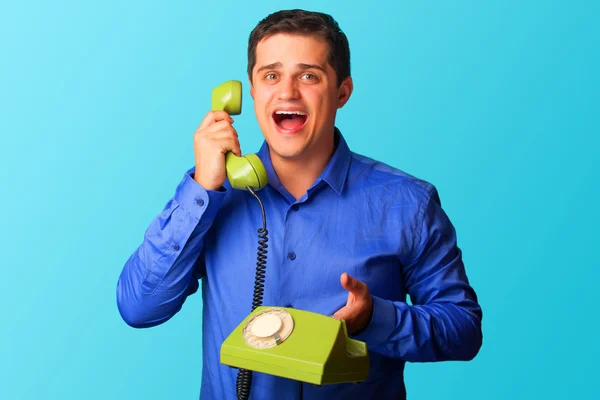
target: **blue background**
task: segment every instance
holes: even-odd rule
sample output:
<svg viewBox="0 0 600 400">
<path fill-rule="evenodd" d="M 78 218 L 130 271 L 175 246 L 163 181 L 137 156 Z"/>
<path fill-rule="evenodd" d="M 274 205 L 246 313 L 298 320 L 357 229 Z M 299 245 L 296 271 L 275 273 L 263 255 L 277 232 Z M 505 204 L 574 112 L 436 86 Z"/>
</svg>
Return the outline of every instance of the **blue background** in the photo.
<svg viewBox="0 0 600 400">
<path fill-rule="evenodd" d="M 210 89 L 228 78 L 244 81 L 244 113 L 235 119 L 244 153 L 255 152 L 263 139 L 254 118 L 245 74 L 247 35 L 259 20 L 276 9 L 300 7 L 332 13 L 350 39 L 355 92 L 337 121 L 353 150 L 389 163 L 437 185 L 444 206 L 457 228 L 470 279 L 477 290 L 484 312 L 484 344 L 478 357 L 470 363 L 409 364 L 405 375 L 409 394 L 412 399 L 527 399 L 598 398 L 596 365 L 599 354 L 597 311 L 599 196 L 598 139 L 599 3 L 578 1 L 415 2 L 401 1 L 239 1 L 209 2 L 96 1 L 16 2 L 3 5 L 0 12 L 0 102 L 1 266 L 0 395 L 1 399 L 194 399 L 198 396 L 201 372 L 201 297 L 190 297 L 181 312 L 166 324 L 149 330 L 133 330 L 120 319 L 115 302 L 115 285 L 123 264 L 142 239 L 146 227 L 173 193 L 185 170 L 193 165 L 192 135 L 210 105 Z"/>
</svg>

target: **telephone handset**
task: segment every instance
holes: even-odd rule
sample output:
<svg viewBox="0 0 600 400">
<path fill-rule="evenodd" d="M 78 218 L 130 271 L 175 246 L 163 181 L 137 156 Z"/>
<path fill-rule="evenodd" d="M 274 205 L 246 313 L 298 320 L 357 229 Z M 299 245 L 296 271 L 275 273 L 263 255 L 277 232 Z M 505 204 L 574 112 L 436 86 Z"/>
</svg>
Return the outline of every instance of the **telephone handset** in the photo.
<svg viewBox="0 0 600 400">
<path fill-rule="evenodd" d="M 229 151 L 226 155 L 226 169 L 228 178 L 232 187 L 236 189 L 245 189 L 249 186 L 257 190 L 261 189 L 267 184 L 268 180 L 266 171 L 260 159 L 254 154 L 249 154 L 239 157 Z M 212 94 L 212 110 L 220 110 L 225 111 L 231 115 L 237 115 L 241 114 L 242 104 L 242 86 L 240 81 L 234 80 L 229 80 L 214 88 Z"/>
<path fill-rule="evenodd" d="M 267 183 L 267 173 L 260 159 L 252 153 L 239 158 L 229 151 L 226 155 L 227 176 L 233 188 L 248 190 L 259 202 L 262 214 L 262 228 L 258 228 L 259 244 L 251 312 L 223 342 L 220 352 L 220 363 L 239 369 L 236 385 L 237 399 L 249 399 L 253 371 L 319 385 L 349 382 L 361 382 L 367 379 L 370 366 L 366 343 L 348 338 L 345 321 L 316 313 L 287 307 L 262 306 L 265 277 L 268 234 L 264 206 L 255 190 L 262 189 Z M 230 80 L 212 89 L 212 110 L 225 110 L 231 115 L 241 114 L 241 81 Z"/>
</svg>

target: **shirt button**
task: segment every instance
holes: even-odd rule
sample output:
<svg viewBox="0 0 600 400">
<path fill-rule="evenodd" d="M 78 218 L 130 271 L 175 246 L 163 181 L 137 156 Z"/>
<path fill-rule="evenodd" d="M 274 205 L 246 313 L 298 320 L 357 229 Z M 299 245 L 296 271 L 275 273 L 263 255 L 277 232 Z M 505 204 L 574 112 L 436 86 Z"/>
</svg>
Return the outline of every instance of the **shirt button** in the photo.
<svg viewBox="0 0 600 400">
<path fill-rule="evenodd" d="M 203 199 L 199 199 L 196 201 L 199 206 L 203 206 L 204 205 L 204 201 Z"/>
<path fill-rule="evenodd" d="M 296 257 L 295 253 L 292 252 L 288 254 L 289 259 L 294 260 Z"/>
<path fill-rule="evenodd" d="M 294 211 L 298 211 L 299 210 L 299 206 L 298 204 L 294 204 L 292 207 L 292 208 Z"/>
<path fill-rule="evenodd" d="M 175 251 L 178 251 L 180 249 L 179 245 L 175 244 L 173 247 Z"/>
</svg>

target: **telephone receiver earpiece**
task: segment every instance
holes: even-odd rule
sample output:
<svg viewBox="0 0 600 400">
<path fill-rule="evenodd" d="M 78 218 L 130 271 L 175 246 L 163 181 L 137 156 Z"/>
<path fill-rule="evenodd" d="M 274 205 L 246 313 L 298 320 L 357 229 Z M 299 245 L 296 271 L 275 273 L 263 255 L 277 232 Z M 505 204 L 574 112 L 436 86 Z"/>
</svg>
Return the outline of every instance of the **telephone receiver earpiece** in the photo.
<svg viewBox="0 0 600 400">
<path fill-rule="evenodd" d="M 268 179 L 266 170 L 260 159 L 254 154 L 250 154 L 240 157 L 231 152 L 227 152 L 225 161 L 227 176 L 231 185 L 234 189 L 247 190 L 248 186 L 257 190 L 261 189 L 268 183 Z M 214 88 L 212 92 L 212 110 L 219 110 L 224 111 L 231 115 L 237 115 L 241 114 L 242 102 L 242 85 L 240 81 L 234 80 L 229 80 Z"/>
</svg>

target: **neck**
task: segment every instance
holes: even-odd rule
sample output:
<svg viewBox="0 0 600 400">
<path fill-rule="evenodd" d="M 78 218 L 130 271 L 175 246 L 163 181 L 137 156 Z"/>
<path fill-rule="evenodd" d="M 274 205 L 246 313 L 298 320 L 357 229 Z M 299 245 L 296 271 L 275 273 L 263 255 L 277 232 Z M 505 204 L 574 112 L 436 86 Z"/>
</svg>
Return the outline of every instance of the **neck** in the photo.
<svg viewBox="0 0 600 400">
<path fill-rule="evenodd" d="M 328 164 L 335 149 L 334 138 L 332 137 L 326 143 L 318 144 L 319 152 L 310 154 L 309 156 L 296 158 L 287 158 L 281 157 L 271 152 L 271 158 L 273 167 L 281 183 L 294 198 L 298 199 L 307 192 L 308 188 L 312 185 L 321 174 Z"/>
</svg>

